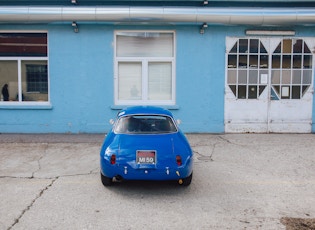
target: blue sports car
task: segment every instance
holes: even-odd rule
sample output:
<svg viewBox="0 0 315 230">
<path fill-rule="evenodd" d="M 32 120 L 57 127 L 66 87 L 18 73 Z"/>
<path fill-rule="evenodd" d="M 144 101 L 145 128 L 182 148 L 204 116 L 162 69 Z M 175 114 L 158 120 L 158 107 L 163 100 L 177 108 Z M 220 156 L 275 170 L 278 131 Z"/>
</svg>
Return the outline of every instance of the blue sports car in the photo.
<svg viewBox="0 0 315 230">
<path fill-rule="evenodd" d="M 176 180 L 179 184 L 187 186 L 191 183 L 193 172 L 193 153 L 189 144 L 185 136 L 179 129 L 170 111 L 158 107 L 148 106 L 137 106 L 130 107 L 119 112 L 111 130 L 107 135 L 103 143 L 100 154 L 101 180 L 104 186 L 110 186 L 112 182 L 126 180 Z"/>
</svg>

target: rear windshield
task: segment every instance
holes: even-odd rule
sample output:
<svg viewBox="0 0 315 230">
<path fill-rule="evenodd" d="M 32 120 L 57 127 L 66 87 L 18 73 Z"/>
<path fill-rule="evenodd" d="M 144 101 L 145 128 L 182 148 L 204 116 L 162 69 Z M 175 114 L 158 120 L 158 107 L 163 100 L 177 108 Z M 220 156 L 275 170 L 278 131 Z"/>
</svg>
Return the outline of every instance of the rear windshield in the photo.
<svg viewBox="0 0 315 230">
<path fill-rule="evenodd" d="M 177 130 L 176 126 L 171 118 L 167 116 L 155 115 L 135 115 L 131 116 L 126 116 L 122 117 L 118 120 L 116 125 L 115 128 L 115 132 L 118 133 L 128 133 L 141 134 L 145 133 L 148 134 L 155 133 L 153 134 L 160 133 L 169 133 L 176 132 Z"/>
</svg>

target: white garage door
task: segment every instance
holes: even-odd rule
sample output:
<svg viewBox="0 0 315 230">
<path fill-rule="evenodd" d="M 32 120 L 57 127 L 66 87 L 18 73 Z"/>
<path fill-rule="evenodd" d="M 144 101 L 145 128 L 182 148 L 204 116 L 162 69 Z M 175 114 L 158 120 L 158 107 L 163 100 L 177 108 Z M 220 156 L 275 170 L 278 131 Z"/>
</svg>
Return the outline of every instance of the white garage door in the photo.
<svg viewBox="0 0 315 230">
<path fill-rule="evenodd" d="M 225 132 L 240 133 L 249 132 L 306 133 L 311 133 L 312 117 L 313 91 L 313 56 L 310 48 L 315 46 L 314 39 L 305 38 L 236 38 L 230 37 L 226 39 L 226 76 L 225 99 Z"/>
</svg>

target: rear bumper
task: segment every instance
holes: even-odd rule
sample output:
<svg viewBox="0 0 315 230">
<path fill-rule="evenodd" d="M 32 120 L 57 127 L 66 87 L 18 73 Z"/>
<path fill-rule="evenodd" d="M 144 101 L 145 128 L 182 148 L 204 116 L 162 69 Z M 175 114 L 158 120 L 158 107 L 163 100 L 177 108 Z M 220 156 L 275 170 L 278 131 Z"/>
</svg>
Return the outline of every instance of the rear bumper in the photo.
<svg viewBox="0 0 315 230">
<path fill-rule="evenodd" d="M 101 171 L 103 175 L 112 178 L 119 176 L 126 180 L 177 180 L 188 177 L 192 172 L 192 161 L 188 162 L 185 166 L 181 166 L 176 168 L 172 168 L 167 166 L 163 166 L 152 168 L 134 168 L 129 165 L 111 165 L 101 160 Z"/>
</svg>

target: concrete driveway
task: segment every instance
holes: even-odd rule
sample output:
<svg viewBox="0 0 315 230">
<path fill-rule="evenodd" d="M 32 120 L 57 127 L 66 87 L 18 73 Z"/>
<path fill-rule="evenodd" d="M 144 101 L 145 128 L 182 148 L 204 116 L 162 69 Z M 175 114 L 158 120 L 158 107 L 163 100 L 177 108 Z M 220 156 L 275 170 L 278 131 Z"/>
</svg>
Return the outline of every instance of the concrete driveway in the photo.
<svg viewBox="0 0 315 230">
<path fill-rule="evenodd" d="M 99 174 L 99 152 L 103 135 L 24 135 L 0 134 L 0 229 L 167 229 L 286 229 L 280 221 L 282 217 L 315 218 L 315 136 L 311 134 L 228 134 L 224 135 L 194 134 L 187 135 L 195 153 L 194 176 L 192 183 L 189 187 L 182 187 L 170 182 L 136 182 L 120 183 L 108 188 L 102 187 Z"/>
</svg>

